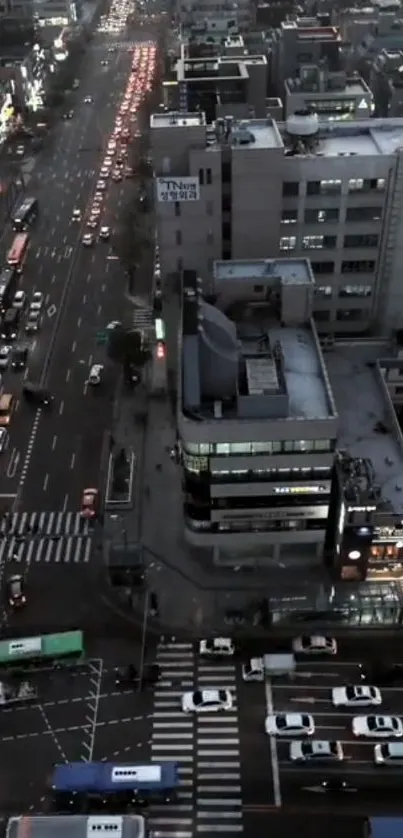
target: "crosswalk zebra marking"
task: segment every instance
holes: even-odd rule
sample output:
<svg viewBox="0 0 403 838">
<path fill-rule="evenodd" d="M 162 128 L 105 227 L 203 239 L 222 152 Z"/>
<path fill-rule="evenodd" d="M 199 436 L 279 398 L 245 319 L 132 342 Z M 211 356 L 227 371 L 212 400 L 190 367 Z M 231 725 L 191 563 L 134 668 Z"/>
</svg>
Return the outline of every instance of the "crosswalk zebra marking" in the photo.
<svg viewBox="0 0 403 838">
<path fill-rule="evenodd" d="M 218 832 L 230 834 L 243 833 L 243 826 L 239 726 L 237 706 L 235 665 L 209 666 L 198 659 L 192 644 L 177 644 L 172 642 L 158 646 L 156 659 L 163 672 L 163 678 L 154 694 L 151 740 L 151 762 L 173 761 L 179 763 L 180 790 L 184 787 L 188 789 L 189 801 L 193 796 L 194 804 L 186 809 L 179 792 L 178 802 L 164 807 L 165 817 L 160 817 L 162 806 L 151 806 L 149 821 L 151 828 L 156 828 L 162 838 L 192 838 L 199 833 Z M 227 714 L 193 714 L 187 718 L 180 710 L 180 698 L 185 688 L 190 689 L 203 688 L 208 684 L 230 689 L 234 702 L 232 710 Z M 187 811 L 192 812 L 192 818 L 183 818 Z M 179 679 L 182 689 L 177 690 Z"/>
<path fill-rule="evenodd" d="M 0 561 L 11 561 L 15 563 L 29 565 L 38 563 L 51 564 L 73 564 L 86 563 L 90 561 L 92 546 L 92 535 L 87 521 L 81 518 L 80 513 L 72 512 L 21 512 L 12 514 L 8 520 L 3 519 L 0 525 Z"/>
<path fill-rule="evenodd" d="M 30 531 L 43 535 L 88 535 L 90 531 L 89 522 L 83 518 L 79 512 L 20 512 L 14 513 L 6 520 L 3 518 L 0 523 L 0 534 L 9 536 L 22 535 Z"/>
</svg>

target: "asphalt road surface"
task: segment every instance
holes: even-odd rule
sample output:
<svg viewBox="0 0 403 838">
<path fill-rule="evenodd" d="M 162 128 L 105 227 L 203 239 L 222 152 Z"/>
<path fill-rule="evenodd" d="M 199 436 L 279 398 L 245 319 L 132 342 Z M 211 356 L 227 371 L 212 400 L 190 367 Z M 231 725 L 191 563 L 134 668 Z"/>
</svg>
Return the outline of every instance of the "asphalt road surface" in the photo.
<svg viewBox="0 0 403 838">
<path fill-rule="evenodd" d="M 109 321 L 121 317 L 124 305 L 125 281 L 122 270 L 114 258 L 111 243 L 98 241 L 92 248 L 82 246 L 82 236 L 104 153 L 130 70 L 131 48 L 137 38 L 125 39 L 124 34 L 97 33 L 83 62 L 80 87 L 72 100 L 73 119 L 61 122 L 49 139 L 49 145 L 38 158 L 27 191 L 39 198 L 39 217 L 33 231 L 21 283 L 29 298 L 36 289 L 43 292 L 46 303 L 41 331 L 30 343 L 29 367 L 25 374 L 30 380 L 43 381 L 55 397 L 53 411 L 39 414 L 20 399 L 23 374 L 5 373 L 4 388 L 16 394 L 17 402 L 10 427 L 10 445 L 4 454 L 0 491 L 4 503 L 17 497 L 18 509 L 25 511 L 78 511 L 83 487 L 98 486 L 101 454 L 105 429 L 110 428 L 117 369 L 106 361 L 104 348 L 97 346 L 96 335 Z M 115 182 L 109 180 L 100 223 L 114 228 L 124 205 L 133 191 L 132 181 Z M 94 392 L 86 385 L 90 366 L 98 361 L 106 364 L 103 386 Z M 82 212 L 82 222 L 74 222 L 71 217 L 75 207 Z M 116 43 L 119 49 L 111 54 L 107 49 Z M 86 96 L 92 96 L 93 104 L 83 103 Z M 143 29 L 138 40 L 148 38 Z"/>
<path fill-rule="evenodd" d="M 197 646 L 174 638 L 162 638 L 156 648 L 147 648 L 147 661 L 157 661 L 163 674 L 155 689 L 142 692 L 115 689 L 113 666 L 138 660 L 139 648 L 122 638 L 89 644 L 89 660 L 74 671 L 36 675 L 40 699 L 36 705 L 2 710 L 0 721 L 0 809 L 47 807 L 47 782 L 54 761 L 89 759 L 117 762 L 157 762 L 171 760 L 179 762 L 180 786 L 179 800 L 171 805 L 151 806 L 148 813 L 149 826 L 163 838 L 190 838 L 199 833 L 248 834 L 280 836 L 297 826 L 300 835 L 323 836 L 323 828 L 336 836 L 337 829 L 350 838 L 361 836 L 365 816 L 399 812 L 401 771 L 388 771 L 388 784 L 383 773 L 373 767 L 371 757 L 372 742 L 355 742 L 351 736 L 351 711 L 334 712 L 327 699 L 330 688 L 358 677 L 358 663 L 365 660 L 353 640 L 345 642 L 345 653 L 332 662 L 299 662 L 294 682 L 281 679 L 263 684 L 247 684 L 242 681 L 240 656 L 219 663 L 200 658 Z M 279 739 L 272 745 L 264 731 L 268 688 L 271 692 L 274 709 L 313 712 L 319 737 L 342 740 L 347 758 L 342 774 L 359 792 L 336 797 L 320 796 L 301 789 L 317 782 L 337 769 L 312 770 L 309 766 L 292 767 L 287 758 L 288 744 Z M 230 712 L 184 716 L 179 703 L 183 692 L 195 688 L 217 687 L 230 689 L 234 704 Z M 402 690 L 384 690 L 384 712 L 399 712 Z M 313 696 L 316 703 L 306 700 Z"/>
</svg>

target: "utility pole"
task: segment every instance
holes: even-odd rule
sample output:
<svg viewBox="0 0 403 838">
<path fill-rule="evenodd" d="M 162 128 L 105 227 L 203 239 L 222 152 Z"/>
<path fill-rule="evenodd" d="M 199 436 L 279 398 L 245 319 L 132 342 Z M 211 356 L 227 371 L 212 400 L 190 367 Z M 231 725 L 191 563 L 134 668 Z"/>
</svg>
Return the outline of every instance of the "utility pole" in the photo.
<svg viewBox="0 0 403 838">
<path fill-rule="evenodd" d="M 142 634 L 140 656 L 139 667 L 138 690 L 141 693 L 143 686 L 144 675 L 145 657 L 146 645 L 147 631 L 149 611 L 149 590 L 147 586 L 145 593 L 144 607 L 142 627 Z"/>
</svg>

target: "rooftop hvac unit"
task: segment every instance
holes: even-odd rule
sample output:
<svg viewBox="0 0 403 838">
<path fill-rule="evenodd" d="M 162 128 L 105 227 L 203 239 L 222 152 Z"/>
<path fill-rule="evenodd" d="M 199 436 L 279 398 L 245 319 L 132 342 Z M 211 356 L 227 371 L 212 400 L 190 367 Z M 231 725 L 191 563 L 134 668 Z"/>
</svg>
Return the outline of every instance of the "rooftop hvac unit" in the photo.
<svg viewBox="0 0 403 838">
<path fill-rule="evenodd" d="M 308 138 L 313 137 L 319 132 L 319 122 L 317 113 L 307 110 L 299 110 L 287 119 L 286 124 L 287 133 L 294 138 Z"/>
</svg>

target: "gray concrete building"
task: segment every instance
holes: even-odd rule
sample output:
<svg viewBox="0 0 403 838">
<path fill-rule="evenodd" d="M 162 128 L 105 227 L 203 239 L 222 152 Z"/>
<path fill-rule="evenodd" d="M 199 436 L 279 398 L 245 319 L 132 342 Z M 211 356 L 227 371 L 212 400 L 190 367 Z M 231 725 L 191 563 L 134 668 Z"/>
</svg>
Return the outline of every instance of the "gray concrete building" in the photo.
<svg viewBox="0 0 403 838">
<path fill-rule="evenodd" d="M 277 260 L 215 261 L 213 283 L 214 303 L 207 301 L 196 278 L 184 284 L 180 369 L 178 379 L 178 426 L 183 472 L 185 538 L 194 546 L 211 548 L 218 564 L 291 562 L 321 564 L 328 521 L 338 419 L 314 324 L 311 318 L 314 282 L 308 260 L 287 258 Z"/>
<path fill-rule="evenodd" d="M 373 93 L 363 79 L 357 73 L 349 77 L 343 69 L 338 72 L 330 73 L 323 67 L 308 65 L 302 65 L 296 78 L 286 79 L 284 85 L 284 118 L 286 119 L 297 111 L 307 109 L 314 110 L 322 121 L 369 119 L 374 112 Z"/>
<path fill-rule="evenodd" d="M 266 56 L 248 56 L 242 36 L 230 36 L 225 39 L 223 53 L 220 57 L 188 58 L 186 46 L 181 47 L 181 55 L 176 64 L 174 78 L 164 83 L 163 89 L 164 103 L 167 108 L 186 111 L 204 111 L 208 122 L 213 122 L 216 118 L 232 114 L 240 118 L 247 118 L 253 115 L 258 118 L 263 118 L 266 114 L 266 103 L 268 80 L 268 68 Z"/>
<path fill-rule="evenodd" d="M 316 18 L 297 18 L 282 22 L 281 26 L 273 33 L 271 51 L 271 81 L 278 94 L 282 96 L 286 79 L 297 77 L 301 65 L 308 65 L 325 66 L 330 73 L 338 72 L 343 69 L 341 49 L 342 41 L 338 28 L 334 26 L 322 26 Z"/>
<path fill-rule="evenodd" d="M 322 123 L 312 114 L 291 117 L 284 125 L 269 119 L 237 122 L 227 118 L 208 126 L 203 113 L 168 113 L 151 116 L 151 138 L 156 179 L 156 212 L 162 277 L 193 268 L 201 278 L 206 292 L 211 289 L 214 260 L 273 258 L 289 256 L 309 259 L 315 279 L 314 316 L 319 330 L 327 335 L 359 334 L 390 334 L 403 327 L 403 289 L 401 281 L 401 266 L 403 258 L 403 120 L 365 120 L 346 123 Z"/>
<path fill-rule="evenodd" d="M 383 49 L 379 55 L 374 60 L 370 69 L 370 85 L 374 95 L 375 111 L 375 115 L 381 117 L 401 117 L 403 114 L 403 50 L 391 50 Z"/>
</svg>

